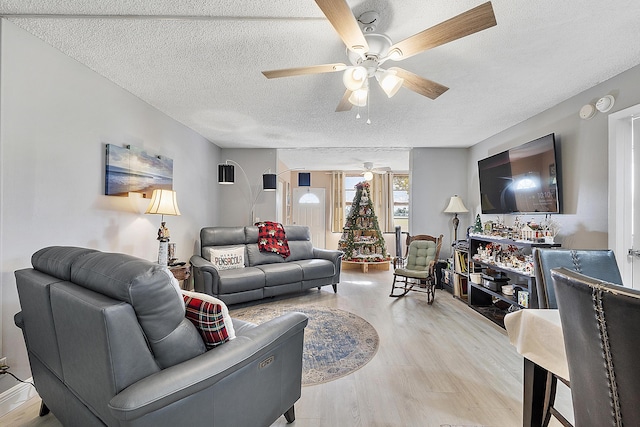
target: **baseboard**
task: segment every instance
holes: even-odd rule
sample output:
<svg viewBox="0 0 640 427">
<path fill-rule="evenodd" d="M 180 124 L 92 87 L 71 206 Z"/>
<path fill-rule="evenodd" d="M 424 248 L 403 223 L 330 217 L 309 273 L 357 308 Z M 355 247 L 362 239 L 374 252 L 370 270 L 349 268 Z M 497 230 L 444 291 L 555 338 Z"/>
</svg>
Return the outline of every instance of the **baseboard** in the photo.
<svg viewBox="0 0 640 427">
<path fill-rule="evenodd" d="M 20 383 L 10 389 L 0 394 L 0 418 L 15 409 L 16 409 L 31 399 L 38 396 L 36 389 L 32 385 L 24 383 Z M 33 382 L 33 378 L 29 378 L 27 382 Z"/>
</svg>

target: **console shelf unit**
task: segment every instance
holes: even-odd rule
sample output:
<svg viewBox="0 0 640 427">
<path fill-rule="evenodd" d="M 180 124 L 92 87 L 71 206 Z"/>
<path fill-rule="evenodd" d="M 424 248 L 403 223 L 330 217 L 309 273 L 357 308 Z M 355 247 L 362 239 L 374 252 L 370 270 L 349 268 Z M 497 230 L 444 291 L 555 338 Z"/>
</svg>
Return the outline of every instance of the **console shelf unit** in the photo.
<svg viewBox="0 0 640 427">
<path fill-rule="evenodd" d="M 512 245 L 517 247 L 527 254 L 531 254 L 533 248 L 543 248 L 560 247 L 560 244 L 535 243 L 530 241 L 518 240 L 473 234 L 469 236 L 469 266 L 468 271 L 472 272 L 488 268 L 505 273 L 510 279 L 509 284 L 516 285 L 528 291 L 529 295 L 529 303 L 528 308 L 538 308 L 535 280 L 535 276 L 532 270 L 531 273 L 490 262 L 477 259 L 478 247 L 489 243 L 494 243 L 503 246 L 508 245 Z M 516 295 L 506 295 L 499 291 L 494 291 L 483 286 L 483 283 L 475 283 L 469 277 L 468 284 L 468 305 L 484 306 L 493 304 L 493 297 L 497 298 L 510 304 L 525 308 L 518 303 Z"/>
</svg>

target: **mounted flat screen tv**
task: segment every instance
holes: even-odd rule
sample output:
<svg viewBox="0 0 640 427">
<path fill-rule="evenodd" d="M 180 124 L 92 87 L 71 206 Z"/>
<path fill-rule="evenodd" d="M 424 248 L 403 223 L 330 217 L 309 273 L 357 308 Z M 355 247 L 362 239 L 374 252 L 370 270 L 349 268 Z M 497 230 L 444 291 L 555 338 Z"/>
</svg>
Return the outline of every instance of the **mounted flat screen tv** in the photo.
<svg viewBox="0 0 640 427">
<path fill-rule="evenodd" d="M 539 213 L 561 213 L 560 175 L 559 158 L 556 151 L 555 134 L 550 134 L 508 150 L 478 161 L 482 214 Z"/>
</svg>

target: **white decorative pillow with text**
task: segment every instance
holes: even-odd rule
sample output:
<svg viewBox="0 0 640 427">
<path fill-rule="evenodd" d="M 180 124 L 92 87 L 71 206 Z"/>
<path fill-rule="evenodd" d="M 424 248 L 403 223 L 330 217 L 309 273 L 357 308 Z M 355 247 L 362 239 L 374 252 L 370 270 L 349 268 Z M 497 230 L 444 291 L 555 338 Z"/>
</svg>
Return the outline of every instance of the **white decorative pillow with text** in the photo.
<svg viewBox="0 0 640 427">
<path fill-rule="evenodd" d="M 244 268 L 244 253 L 245 249 L 244 246 L 229 246 L 225 247 L 209 248 L 210 261 L 217 270 L 224 270 Z"/>
</svg>

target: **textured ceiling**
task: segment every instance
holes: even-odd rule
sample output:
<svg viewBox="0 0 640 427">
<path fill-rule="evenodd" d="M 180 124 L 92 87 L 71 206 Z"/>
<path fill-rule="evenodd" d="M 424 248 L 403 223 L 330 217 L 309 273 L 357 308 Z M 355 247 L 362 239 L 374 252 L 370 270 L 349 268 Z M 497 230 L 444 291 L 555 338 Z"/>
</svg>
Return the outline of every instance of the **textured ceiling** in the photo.
<svg viewBox="0 0 640 427">
<path fill-rule="evenodd" d="M 640 63 L 640 3 L 636 0 L 528 1 L 492 0 L 498 25 L 407 59 L 396 65 L 451 88 L 434 101 L 403 88 L 391 100 L 374 84 L 369 107 L 360 109 L 361 119 L 355 119 L 357 109 L 340 113 L 333 112 L 345 91 L 340 73 L 302 76 L 268 80 L 259 71 L 347 61 L 343 43 L 313 0 L 142 1 L 0 0 L 0 14 L 199 133 L 221 147 L 283 148 L 281 158 L 288 166 L 312 169 L 359 169 L 365 161 L 406 171 L 410 147 L 467 147 L 516 124 L 592 86 Z M 385 33 L 395 42 L 481 4 L 483 0 L 418 0 L 388 1 L 381 0 L 347 1 L 356 16 L 371 9 L 381 13 L 377 32 Z M 300 147 L 314 147 L 310 155 L 301 155 Z"/>
</svg>

